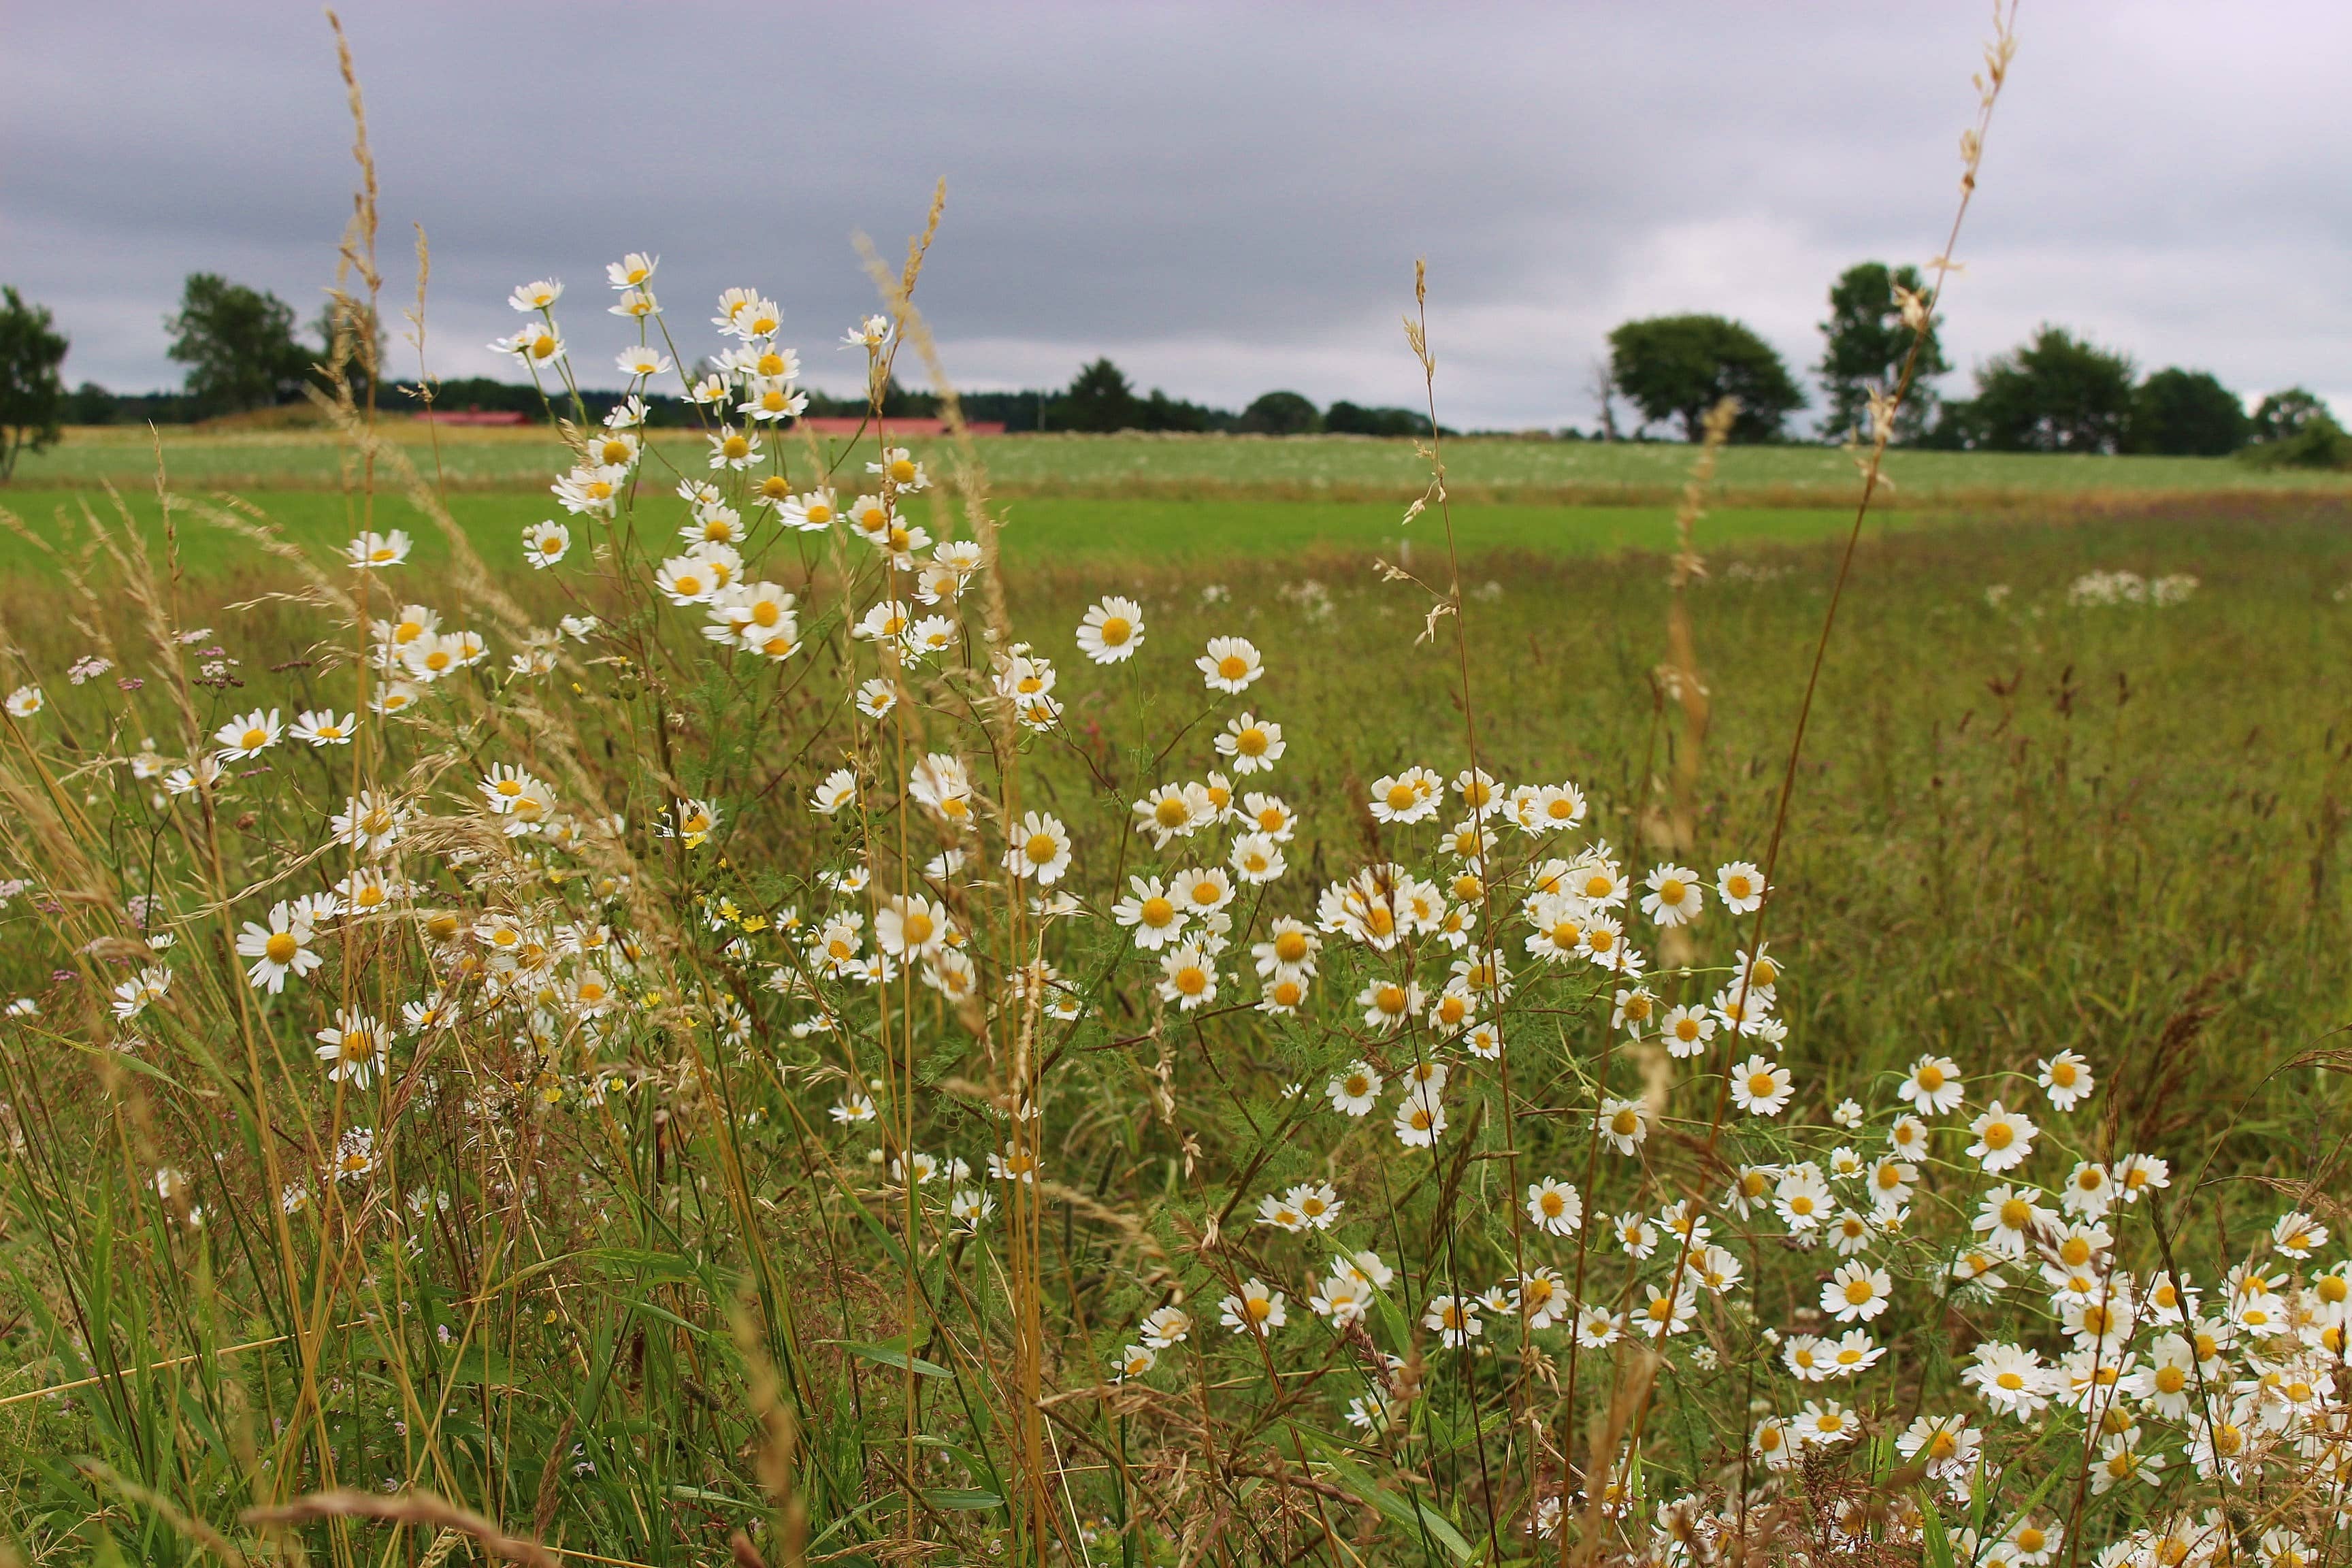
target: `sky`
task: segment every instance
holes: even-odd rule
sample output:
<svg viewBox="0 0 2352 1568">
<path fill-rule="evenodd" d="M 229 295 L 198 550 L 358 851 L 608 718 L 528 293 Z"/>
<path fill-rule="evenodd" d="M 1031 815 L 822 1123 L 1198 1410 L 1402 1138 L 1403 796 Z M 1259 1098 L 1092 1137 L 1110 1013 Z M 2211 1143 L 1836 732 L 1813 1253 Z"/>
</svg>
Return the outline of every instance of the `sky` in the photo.
<svg viewBox="0 0 2352 1568">
<path fill-rule="evenodd" d="M 1924 262 L 1943 246 L 1990 12 L 1973 0 L 1867 6 L 1644 4 L 769 4 L 353 0 L 341 7 L 363 87 L 381 186 L 388 316 L 414 300 L 415 226 L 430 237 L 425 362 L 437 376 L 514 374 L 486 344 L 513 327 L 509 289 L 542 276 L 568 284 L 559 312 L 585 378 L 611 384 L 626 323 L 604 313 L 604 264 L 632 249 L 660 254 L 657 290 L 681 347 L 702 353 L 718 290 L 748 284 L 777 299 L 814 385 L 848 391 L 858 374 L 840 331 L 876 304 L 852 237 L 899 255 L 944 176 L 948 210 L 918 294 L 960 386 L 1056 386 L 1097 353 L 1171 395 L 1234 408 L 1274 387 L 1376 405 L 1419 404 L 1420 380 L 1399 324 L 1425 258 L 1440 417 L 1466 428 L 1591 425 L 1593 370 L 1617 321 L 1692 310 L 1741 318 L 1801 368 L 1818 360 L 1828 283 L 1853 261 Z M 1947 392 L 1965 394 L 1969 368 L 2052 321 L 2158 366 L 2208 368 L 2247 395 L 2295 384 L 2352 399 L 2352 7 L 2325 0 L 2024 0 L 2015 68 L 1995 119 L 1946 304 Z M 51 308 L 74 342 L 66 374 L 126 391 L 177 385 L 163 325 L 187 272 L 215 270 L 316 311 L 351 205 L 350 125 L 326 20 L 302 0 L 0 2 L 0 279 Z"/>
</svg>

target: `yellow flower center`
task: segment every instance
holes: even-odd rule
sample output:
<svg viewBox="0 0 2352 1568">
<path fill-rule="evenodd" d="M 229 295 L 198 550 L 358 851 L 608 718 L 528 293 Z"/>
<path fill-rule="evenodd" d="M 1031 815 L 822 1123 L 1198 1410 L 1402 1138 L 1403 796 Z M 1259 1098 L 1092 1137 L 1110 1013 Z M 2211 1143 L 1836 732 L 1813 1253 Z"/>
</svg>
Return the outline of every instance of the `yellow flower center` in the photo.
<svg viewBox="0 0 2352 1568">
<path fill-rule="evenodd" d="M 1168 899 L 1157 895 L 1142 900 L 1139 912 L 1142 924 L 1157 929 L 1168 926 L 1175 919 L 1176 911 L 1174 904 Z"/>
<path fill-rule="evenodd" d="M 246 731 L 241 738 L 241 748 L 247 750 L 258 750 L 268 743 L 268 735 L 265 730 L 254 728 Z"/>
<path fill-rule="evenodd" d="M 295 957 L 299 948 L 299 941 L 291 932 L 279 931 L 271 933 L 265 944 L 264 952 L 268 960 L 278 964 L 286 964 Z"/>
<path fill-rule="evenodd" d="M 1750 1095 L 1755 1098 L 1769 1098 L 1776 1089 L 1775 1079 L 1770 1073 L 1758 1072 L 1750 1075 L 1748 1081 Z"/>
<path fill-rule="evenodd" d="M 934 924 L 929 914 L 917 910 L 907 913 L 902 923 L 902 931 L 908 944 L 919 946 L 929 942 L 935 929 Z"/>
<path fill-rule="evenodd" d="M 1175 978 L 1176 988 L 1183 994 L 1195 996 L 1202 994 L 1207 989 L 1209 978 L 1205 971 L 1197 965 L 1187 965 L 1180 970 Z"/>
<path fill-rule="evenodd" d="M 1182 826 L 1190 818 L 1190 807 L 1179 795 L 1163 796 L 1156 805 L 1153 813 L 1155 822 L 1161 827 L 1171 829 Z"/>
<path fill-rule="evenodd" d="M 1875 1292 L 1872 1282 L 1866 1279 L 1853 1279 L 1843 1289 L 1843 1298 L 1848 1304 L 1858 1307 L 1868 1303 L 1874 1298 Z"/>
<path fill-rule="evenodd" d="M 1921 1067 L 1916 1076 L 1916 1081 L 1919 1089 L 1931 1093 L 1939 1089 L 1945 1082 L 1945 1075 L 1941 1068 L 1933 1063 Z"/>
<path fill-rule="evenodd" d="M 1685 890 L 1685 884 L 1677 879 L 1668 878 L 1661 882 L 1657 890 L 1662 903 L 1668 905 L 1677 905 L 1684 900 Z"/>
<path fill-rule="evenodd" d="M 1254 757 L 1261 756 L 1268 750 L 1269 740 L 1265 731 L 1252 725 L 1244 729 L 1235 736 L 1235 749 L 1239 754 Z"/>
<path fill-rule="evenodd" d="M 1220 677 L 1228 680 L 1238 679 L 1248 672 L 1249 666 L 1245 659 L 1237 655 L 1227 655 L 1220 660 L 1217 667 Z"/>
<path fill-rule="evenodd" d="M 1108 615 L 1100 624 L 1097 632 L 1100 642 L 1107 647 L 1117 647 L 1124 645 L 1131 636 L 1132 628 L 1130 622 L 1123 616 Z"/>
<path fill-rule="evenodd" d="M 1051 862 L 1058 854 L 1058 845 L 1051 836 L 1041 832 L 1031 836 L 1024 846 L 1024 851 L 1028 858 L 1034 863 L 1043 864 Z"/>
<path fill-rule="evenodd" d="M 1987 1127 L 1982 1133 L 1982 1139 L 1988 1149 L 1997 1151 L 2007 1148 L 2015 1139 L 2015 1131 L 2011 1125 L 2004 1121 L 1995 1121 Z"/>
</svg>

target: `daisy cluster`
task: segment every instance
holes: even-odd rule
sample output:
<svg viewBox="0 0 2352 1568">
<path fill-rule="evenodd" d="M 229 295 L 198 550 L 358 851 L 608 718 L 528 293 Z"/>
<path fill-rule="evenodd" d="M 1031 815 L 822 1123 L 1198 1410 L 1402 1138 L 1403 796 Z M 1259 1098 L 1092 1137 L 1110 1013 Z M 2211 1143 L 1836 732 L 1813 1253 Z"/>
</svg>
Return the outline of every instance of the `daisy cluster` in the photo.
<svg viewBox="0 0 2352 1568">
<path fill-rule="evenodd" d="M 1223 624 L 1180 637 L 1140 587 L 1014 634 L 988 537 L 942 501 L 958 482 L 888 437 L 830 449 L 793 425 L 808 403 L 775 300 L 730 288 L 698 358 L 675 347 L 645 254 L 607 268 L 627 387 L 605 418 L 562 423 L 572 458 L 512 559 L 551 626 L 475 584 L 420 588 L 407 533 L 363 531 L 344 554 L 348 658 L 278 699 L 225 698 L 246 677 L 207 627 L 167 639 L 184 740 L 74 761 L 124 782 L 119 832 L 143 848 L 74 954 L 110 964 L 102 1041 L 157 1069 L 248 1035 L 295 1062 L 266 1182 L 229 1156 L 158 1165 L 147 1185 L 189 1231 L 255 1189 L 293 1226 L 387 1226 L 422 1268 L 469 1204 L 515 1217 L 555 1283 L 573 1258 L 707 1205 L 831 1286 L 836 1343 L 943 1378 L 1000 1353 L 991 1293 L 1049 1290 L 1051 1230 L 1109 1224 L 1137 1266 L 1070 1285 L 1029 1368 L 1054 1401 L 1095 1400 L 1158 1479 L 1231 1444 L 1256 1479 L 1284 1477 L 1302 1428 L 1401 1473 L 1476 1468 L 1478 1506 L 1538 1537 L 1599 1531 L 1624 1561 L 1717 1562 L 1844 1469 L 1895 1502 L 1815 1509 L 1838 1544 L 1945 1542 L 1958 1561 L 2028 1568 L 2075 1551 L 2106 1563 L 2300 1563 L 2351 1519 L 2352 1424 L 2339 1394 L 2352 1284 L 2316 1202 L 2297 1198 L 2257 1237 L 2189 1236 L 2172 1164 L 2120 1144 L 2086 1056 L 2057 1047 L 1974 1067 L 1930 1043 L 1899 1073 L 1842 1068 L 1809 1048 L 1766 864 L 1696 848 L 1576 783 L 1435 741 L 1354 771 L 1301 714 L 1278 641 L 1263 649 L 1222 590 L 1189 612 Z M 518 288 L 509 353 L 557 403 L 578 394 L 555 281 Z M 907 1267 L 922 1299 L 972 1304 L 920 1322 L 808 1236 L 835 1224 Z M 126 701 L 91 732 L 130 737 L 157 725 L 103 648 L 68 671 L 68 704 Z M 38 684 L 5 699 L 12 732 L 63 756 L 75 743 Z M 877 315 L 842 336 L 872 387 L 887 386 L 903 323 Z M 1110 1206 L 1114 1164 L 1160 1184 L 1141 1218 Z M 701 422 L 684 436 L 655 426 L 657 384 Z M 939 1403 L 942 1450 L 989 1443 Z M 1675 1401 L 1675 1432 L 1612 1415 Z"/>
</svg>

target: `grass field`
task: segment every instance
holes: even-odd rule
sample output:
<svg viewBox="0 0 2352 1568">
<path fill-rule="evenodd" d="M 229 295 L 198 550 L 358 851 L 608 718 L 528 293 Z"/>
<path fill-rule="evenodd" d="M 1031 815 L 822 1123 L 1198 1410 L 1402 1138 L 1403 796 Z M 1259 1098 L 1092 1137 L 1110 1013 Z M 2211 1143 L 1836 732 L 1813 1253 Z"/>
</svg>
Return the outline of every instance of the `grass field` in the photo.
<svg viewBox="0 0 2352 1568">
<path fill-rule="evenodd" d="M 1045 435 L 984 438 L 977 446 L 998 493 L 1187 497 L 1240 493 L 1290 499 L 1412 497 L 1423 487 L 1426 469 L 1410 441 L 1361 438 Z M 2171 493 L 2352 491 L 2352 475 L 2254 469 L 2229 459 L 1895 451 L 1888 459 L 1892 507 L 2011 502 L 2105 491 Z M 336 447 L 315 432 L 227 434 L 164 426 L 153 439 L 144 428 L 77 428 L 57 447 L 21 459 L 14 486 L 35 490 L 110 482 L 126 488 L 152 488 L 157 440 L 173 485 L 184 490 L 333 488 L 342 468 Z M 1584 443 L 1483 438 L 1450 442 L 1447 461 L 1456 492 L 1555 501 L 1669 502 L 1689 468 L 1691 448 L 1678 444 Z M 539 488 L 563 465 L 561 449 L 538 429 L 445 429 L 436 433 L 403 420 L 387 423 L 421 466 L 453 488 Z M 1820 506 L 1847 501 L 1857 489 L 1851 459 L 1834 448 L 1792 447 L 1728 448 L 1720 461 L 1718 494 L 1744 504 Z M 703 471 L 702 450 L 694 437 L 661 438 L 656 451 L 684 471 Z M 798 438 L 786 437 L 783 450 L 798 464 Z"/>
<path fill-rule="evenodd" d="M 1752 1423 L 1825 1390 L 1782 1377 L 1764 1328 L 1820 1328 L 1832 1256 L 1715 1202 L 1733 1161 L 1778 1165 L 1846 1141 L 1885 1149 L 1895 1087 L 1917 1058 L 1948 1053 L 1970 1075 L 1970 1107 L 1945 1121 L 1915 1209 L 1869 1245 L 1900 1282 L 1870 1330 L 1889 1359 L 1829 1388 L 1869 1424 L 1853 1454 L 1882 1473 L 1923 1401 L 1981 1414 L 1955 1390 L 1964 1355 L 2041 1311 L 2029 1263 L 2000 1300 L 1956 1293 L 1946 1270 L 1989 1178 L 1958 1150 L 1980 1098 L 2035 1096 L 2036 1063 L 2081 1052 L 2099 1097 L 2072 1113 L 2031 1098 L 2051 1186 L 2073 1161 L 2153 1152 L 2171 1163 L 2167 1235 L 2117 1209 L 2116 1258 L 2146 1285 L 2176 1253 L 2208 1282 L 2274 1220 L 2343 1188 L 2347 1097 L 2332 1059 L 2287 1067 L 2347 1021 L 2346 818 L 2352 810 L 2352 500 L 2231 466 L 1898 458 L 1896 474 L 1944 498 L 1867 528 L 1822 671 L 1768 910 L 1794 1077 L 1785 1117 L 1745 1119 L 1717 1151 L 1714 1058 L 1675 1063 L 1611 1025 L 1612 988 L 1522 957 L 1521 868 L 1489 928 L 1507 928 L 1511 1045 L 1500 1084 L 1459 1042 L 1444 1151 L 1318 1102 L 1350 1059 L 1378 1060 L 1396 1082 L 1421 1059 L 1362 1010 L 1388 964 L 1435 991 L 1453 951 L 1328 943 L 1315 1005 L 1296 1019 L 1232 1006 L 1183 1012 L 1108 915 L 1128 873 L 1214 862 L 1220 850 L 1148 847 L 1131 803 L 1219 764 L 1208 737 L 1244 706 L 1286 726 L 1290 874 L 1232 906 L 1312 916 L 1316 891 L 1391 856 L 1433 868 L 1444 817 L 1413 827 L 1377 821 L 1373 780 L 1464 763 L 1466 684 L 1484 765 L 1508 782 L 1571 780 L 1589 808 L 1578 835 L 1636 867 L 1762 857 L 1851 514 L 1826 504 L 1843 462 L 1801 449 L 1730 453 L 1727 505 L 1697 526 L 1707 570 L 1686 596 L 1703 736 L 1660 675 L 1672 658 L 1669 512 L 1651 505 L 1492 500 L 1574 485 L 1669 489 L 1684 449 L 1463 445 L 1464 631 L 1412 584 L 1379 581 L 1369 557 L 1402 554 L 1396 453 L 1364 443 L 1075 441 L 995 444 L 991 461 L 1022 474 L 1007 502 L 1003 625 L 961 634 L 975 661 L 1028 641 L 1057 663 L 1059 729 L 1017 752 L 1023 806 L 1066 821 L 1085 903 L 1051 933 L 1056 964 L 1090 987 L 1041 1063 L 913 984 L 823 986 L 788 973 L 807 930 L 837 902 L 819 873 L 905 876 L 965 843 L 912 808 L 820 817 L 813 782 L 843 758 L 891 789 L 927 749 L 977 758 L 993 793 L 1005 758 L 974 740 L 969 672 L 915 678 L 887 721 L 866 721 L 847 700 L 876 666 L 832 609 L 845 586 L 778 550 L 761 567 L 801 594 L 807 645 L 793 661 L 719 660 L 701 609 L 601 582 L 584 551 L 554 572 L 522 567 L 518 534 L 548 513 L 542 445 L 471 440 L 452 505 L 509 598 L 467 586 L 404 504 L 378 504 L 420 535 L 408 564 L 369 583 L 492 636 L 486 662 L 347 752 L 264 749 L 205 795 L 166 796 L 122 758 L 151 732 L 190 760 L 255 705 L 352 707 L 356 672 L 283 564 L 193 520 L 172 613 L 194 640 L 160 657 L 144 621 L 102 569 L 77 607 L 118 662 L 77 681 L 67 672 L 100 647 L 68 620 L 56 577 L 0 537 L 1 686 L 37 681 L 49 706 L 8 721 L 0 993 L 38 1005 L 0 1025 L 0 1530 L 37 1560 L 205 1561 L 173 1519 L 235 1531 L 243 1504 L 347 1485 L 421 1486 L 466 1500 L 506 1529 L 631 1564 L 722 1562 L 740 1526 L 772 1563 L 1045 1560 L 1014 1447 L 1024 1418 L 1060 1445 L 1053 1562 L 1236 1564 L 1306 1558 L 1318 1510 L 1348 1542 L 1327 1560 L 1463 1566 L 1538 1560 L 1515 1552 L 1559 1467 L 1545 1445 L 1602 1430 L 1622 1344 L 1588 1356 L 1503 1316 L 1480 1348 L 1457 1352 L 1415 1325 L 1437 1295 L 1517 1275 L 1531 1258 L 1637 1304 L 1666 1265 L 1619 1258 L 1600 1217 L 1697 1196 L 1743 1252 L 1748 1277 L 1666 1351 L 1645 1488 L 1740 1491 Z M 425 918 L 340 927 L 327 967 L 266 993 L 247 984 L 233 927 L 299 891 L 322 892 L 353 857 L 318 841 L 362 761 L 428 814 L 386 860 Z M 2160 1515 L 2200 1484 L 2181 1435 L 2159 1425 L 2166 1490 L 2062 1495 L 2085 1447 L 2069 1417 L 1987 1421 L 2001 1463 L 1954 1506 L 1989 1534 L 2014 1517 L 2109 1535 Z M 221 442 L 169 459 L 184 493 L 263 471 L 255 500 L 289 537 L 324 556 L 354 525 L 315 442 Z M 959 1229 L 881 1180 L 902 1148 L 969 1160 L 1015 1152 L 1040 1107 L 1044 1180 L 975 1178 L 1003 1207 Z M 590 841 L 504 835 L 479 781 L 495 765 L 548 773 L 581 818 L 620 819 L 632 891 Z M 319 1031 L 359 1006 L 481 997 L 461 1024 L 404 1035 L 384 1072 L 324 1084 Z M 1395 1307 L 1327 1335 L 1306 1294 L 1334 1247 L 1373 1246 L 1398 1268 Z M 1628 907 L 1677 998 L 1703 998 L 1746 930 L 1712 908 L 1683 954 Z M 493 927 L 572 945 L 562 986 L 479 991 Z M 1348 1211 L 1328 1238 L 1252 1225 L 1245 1206 L 1278 1183 L 1331 1181 Z M 1262 1352 L 1210 1328 L 1227 1289 L 1261 1277 L 1290 1291 L 1291 1327 Z M 1519 1234 L 1517 1183 L 1564 1172 L 1587 1193 L 1593 1224 L 1575 1240 Z M 95 499 L 77 442 L 0 500 L 42 535 L 57 508 Z M 515 672 L 529 626 L 593 609 L 608 619 L 560 677 Z M 1147 640 L 1130 663 L 1080 658 L 1075 628 L 1105 594 L 1131 595 Z M 1105 1371 L 1150 1310 L 1179 1300 L 1200 1331 L 1122 1383 Z M 1211 637 L 1240 635 L 1263 653 L 1266 675 L 1243 696 L 1204 696 L 1193 661 Z M 1591 1109 L 1609 1094 L 1654 1100 L 1658 1131 L 1638 1157 L 1602 1159 Z M 973 931 L 1001 900 L 982 879 L 1009 839 L 925 872 Z M 2194 577 L 2177 603 L 2079 603 L 2086 574 Z M 725 835 L 697 850 L 652 828 L 695 793 L 721 805 Z M 133 1024 L 106 991 L 161 961 L 177 972 Z M 584 1012 L 578 984 L 600 932 L 620 1006 Z M 1350 1427 L 1347 1399 L 1411 1391 L 1396 1429 Z M 1442 565 L 1433 516 L 1412 525 L 1412 565 Z"/>
</svg>

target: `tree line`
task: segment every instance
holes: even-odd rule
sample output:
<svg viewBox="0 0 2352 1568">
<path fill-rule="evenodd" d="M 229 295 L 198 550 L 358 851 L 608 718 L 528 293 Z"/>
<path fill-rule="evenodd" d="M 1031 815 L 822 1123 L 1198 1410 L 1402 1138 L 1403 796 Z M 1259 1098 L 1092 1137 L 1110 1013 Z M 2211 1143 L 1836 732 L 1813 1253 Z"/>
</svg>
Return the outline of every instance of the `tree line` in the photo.
<svg viewBox="0 0 2352 1568">
<path fill-rule="evenodd" d="M 2252 411 L 2212 373 L 2173 366 L 2142 376 L 2131 357 L 2046 322 L 2025 342 L 1977 366 L 1971 397 L 1943 398 L 1933 384 L 1952 370 L 1940 344 L 1937 321 L 1924 312 L 1925 282 L 1916 268 L 1867 261 L 1846 269 L 1829 289 L 1829 318 L 1819 324 L 1824 353 L 1815 367 L 1826 410 L 1815 434 L 1827 441 L 1868 435 L 1872 395 L 1893 391 L 1909 362 L 1914 378 L 1891 432 L 1895 442 L 1941 449 L 2209 456 L 2244 451 L 2256 461 L 2333 467 L 2352 466 L 2352 442 L 2319 397 L 2300 386 L 2271 394 Z M 1779 353 L 1752 328 L 1719 315 L 1686 314 L 1626 321 L 1612 331 L 1594 384 L 1607 437 L 1620 436 L 1614 405 L 1622 398 L 1639 417 L 1633 437 L 1664 425 L 1696 440 L 1706 413 L 1727 395 L 1741 405 L 1730 439 L 1753 442 L 1789 439 L 1788 422 L 1808 400 Z M 1906 299 L 1917 325 L 1905 321 Z"/>
<path fill-rule="evenodd" d="M 1835 442 L 1867 431 L 1872 396 L 1894 387 L 1916 350 L 1912 386 L 1895 421 L 1895 442 L 1940 449 L 2219 456 L 2238 451 L 2263 463 L 2352 468 L 2352 440 L 2318 396 L 2298 386 L 2268 395 L 2250 415 L 2242 398 L 2209 372 L 2168 365 L 2142 377 L 2133 359 L 2053 324 L 1974 369 L 1972 396 L 1942 397 L 1934 384 L 1950 372 L 1917 269 L 1871 261 L 1850 268 L 1831 286 L 1817 365 L 1823 411 L 1812 437 Z M 300 402 L 331 346 L 337 324 L 327 312 L 307 324 L 278 296 L 206 272 L 187 277 L 179 308 L 165 319 L 170 357 L 187 367 L 179 392 L 118 395 L 90 381 L 68 390 L 61 370 L 70 345 L 48 310 L 0 289 L 0 478 L 11 472 L 18 453 L 54 442 L 64 424 L 194 421 Z M 1591 387 L 1601 410 L 1600 438 L 1649 439 L 1656 428 L 1695 440 L 1707 410 L 1727 395 L 1740 401 L 1733 441 L 1791 441 L 1790 420 L 1810 400 L 1777 351 L 1746 323 L 1714 314 L 1682 314 L 1626 321 L 1612 331 Z M 1424 413 L 1337 401 L 1323 408 L 1296 391 L 1269 391 L 1235 412 L 1138 388 L 1107 356 L 1082 366 L 1065 388 L 962 394 L 965 416 L 1016 431 L 1144 431 L 1421 436 L 1432 430 Z M 541 413 L 541 394 L 532 386 L 478 377 L 437 382 L 431 391 L 438 407 Z M 885 416 L 936 416 L 937 397 L 893 384 L 885 391 Z M 810 414 L 856 416 L 866 403 L 810 393 Z M 695 416 L 679 400 L 654 397 L 651 424 L 691 424 Z M 588 392 L 591 417 L 600 416 L 620 394 Z"/>
</svg>

